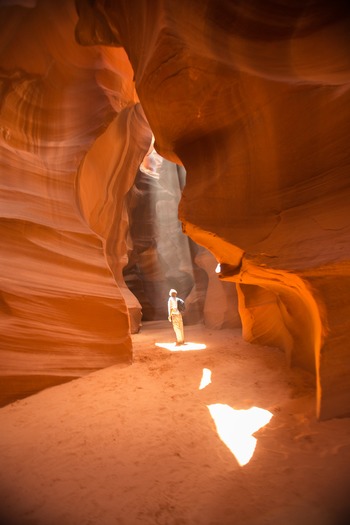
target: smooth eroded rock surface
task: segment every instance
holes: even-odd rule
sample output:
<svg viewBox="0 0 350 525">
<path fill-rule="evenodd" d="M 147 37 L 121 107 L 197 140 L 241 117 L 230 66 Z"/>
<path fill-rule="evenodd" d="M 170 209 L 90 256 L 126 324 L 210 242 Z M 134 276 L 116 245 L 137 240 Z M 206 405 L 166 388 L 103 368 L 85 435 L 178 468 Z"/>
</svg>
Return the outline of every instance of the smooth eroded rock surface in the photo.
<svg viewBox="0 0 350 525">
<path fill-rule="evenodd" d="M 210 302 L 204 303 L 204 317 L 213 326 L 226 326 L 234 300 L 227 288 L 236 285 L 243 333 L 247 341 L 282 347 L 290 364 L 303 367 L 314 376 L 317 415 L 321 418 L 350 415 L 350 352 L 348 343 L 350 311 L 349 214 L 350 56 L 350 10 L 347 2 L 316 0 L 312 2 L 211 0 L 183 2 L 168 0 L 150 2 L 124 0 L 8 2 L 0 5 L 0 198 L 1 288 L 0 292 L 1 372 L 10 386 L 24 382 L 23 391 L 83 373 L 116 362 L 131 362 L 132 355 L 130 331 L 137 331 L 141 322 L 141 304 L 125 285 L 123 271 L 130 261 L 129 206 L 134 180 L 154 136 L 157 153 L 186 169 L 186 183 L 178 212 L 185 232 L 197 243 L 209 250 L 221 267 L 218 311 L 210 311 Z M 157 282 L 159 255 L 151 246 L 142 253 L 142 263 L 152 283 Z M 188 298 L 203 309 L 204 297 L 193 289 Z M 211 287 L 214 283 L 207 260 L 200 263 Z M 157 217 L 165 217 L 166 203 L 162 198 L 155 210 Z M 186 259 L 179 271 L 180 282 L 187 270 Z M 171 240 L 164 236 L 159 244 L 165 246 Z M 152 307 L 159 311 L 158 299 Z"/>
<path fill-rule="evenodd" d="M 267 4 L 256 0 L 238 2 L 210 0 L 180 3 L 170 0 L 152 2 L 152 10 L 147 2 L 121 0 L 108 2 L 97 0 L 87 6 L 85 2 L 78 2 L 80 17 L 78 32 L 86 43 L 102 42 L 124 47 L 134 69 L 137 92 L 155 137 L 155 148 L 166 158 L 183 164 L 187 173 L 187 181 L 180 206 L 180 216 L 187 234 L 209 249 L 222 265 L 221 279 L 237 282 L 243 331 L 248 340 L 282 346 L 290 362 L 303 366 L 315 375 L 317 413 L 320 418 L 350 415 L 350 354 L 348 342 L 350 308 L 349 297 L 349 207 L 350 27 L 349 8 L 346 2 L 324 2 L 292 3 L 276 0 Z"/>
<path fill-rule="evenodd" d="M 127 228 L 124 197 L 131 186 L 139 164 L 150 146 L 151 134 L 135 93 L 132 70 L 124 50 L 97 46 L 84 48 L 75 41 L 75 29 L 78 19 L 74 2 L 66 0 L 58 3 L 53 1 L 32 2 L 27 6 L 9 2 L 0 6 L 0 82 L 1 98 L 0 121 L 0 259 L 1 289 L 0 299 L 1 363 L 1 402 L 6 403 L 10 400 L 116 362 L 130 363 L 132 358 L 128 306 L 133 306 L 140 317 L 140 304 L 130 295 L 121 277 L 126 255 L 125 237 Z"/>
</svg>

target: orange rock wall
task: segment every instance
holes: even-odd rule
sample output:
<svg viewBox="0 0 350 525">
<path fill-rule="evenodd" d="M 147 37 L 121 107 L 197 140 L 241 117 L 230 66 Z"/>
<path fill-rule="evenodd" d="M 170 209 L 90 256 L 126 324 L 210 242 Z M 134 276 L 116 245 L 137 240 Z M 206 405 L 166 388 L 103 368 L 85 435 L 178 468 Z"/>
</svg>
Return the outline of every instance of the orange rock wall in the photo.
<svg viewBox="0 0 350 525">
<path fill-rule="evenodd" d="M 128 292 L 121 276 L 126 254 L 125 237 L 127 229 L 124 196 L 131 186 L 138 166 L 149 147 L 151 134 L 135 93 L 132 70 L 124 50 L 99 46 L 84 48 L 75 41 L 75 29 L 78 19 L 74 3 L 69 0 L 58 2 L 46 1 L 31 2 L 29 7 L 10 5 L 0 7 L 0 82 L 1 96 L 0 119 L 0 262 L 1 402 L 33 392 L 41 388 L 116 362 L 131 362 L 132 356 L 127 300 L 140 318 L 140 305 Z"/>
<path fill-rule="evenodd" d="M 142 307 L 126 288 L 121 271 L 126 264 L 128 220 L 124 201 L 151 140 L 150 123 L 159 154 L 184 166 L 187 176 L 179 212 L 184 229 L 193 240 L 209 249 L 221 265 L 220 279 L 237 284 L 242 331 L 247 340 L 282 347 L 290 364 L 304 367 L 314 374 L 318 417 L 350 416 L 350 354 L 348 341 L 350 312 L 349 215 L 350 12 L 347 2 L 315 2 L 203 0 L 179 1 L 78 0 L 17 2 L 9 0 L 0 5 L 0 211 L 1 267 L 0 312 L 2 385 L 16 385 L 16 391 L 31 392 L 38 382 L 47 384 L 118 361 L 131 361 L 130 329 L 138 329 Z"/>
<path fill-rule="evenodd" d="M 222 266 L 221 278 L 238 284 L 243 332 L 248 340 L 281 346 L 286 352 L 289 362 L 303 366 L 315 375 L 317 415 L 321 418 L 350 415 L 350 354 L 348 342 L 350 310 L 349 304 L 349 213 L 350 21 L 348 3 L 322 1 L 295 3 L 277 0 L 271 2 L 214 0 L 179 2 L 172 0 L 145 2 L 95 0 L 89 3 L 78 1 L 80 16 L 78 34 L 85 43 L 104 43 L 124 47 L 134 70 L 137 93 L 154 134 L 156 150 L 166 158 L 183 164 L 188 175 L 180 207 L 180 215 L 185 230 L 194 240 L 210 249 Z"/>
</svg>

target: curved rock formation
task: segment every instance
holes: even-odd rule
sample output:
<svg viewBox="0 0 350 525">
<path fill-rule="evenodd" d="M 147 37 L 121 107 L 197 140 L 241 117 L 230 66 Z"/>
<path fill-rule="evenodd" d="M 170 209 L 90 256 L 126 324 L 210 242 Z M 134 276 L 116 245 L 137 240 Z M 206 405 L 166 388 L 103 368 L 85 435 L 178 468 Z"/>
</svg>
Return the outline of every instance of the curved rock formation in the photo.
<svg viewBox="0 0 350 525">
<path fill-rule="evenodd" d="M 91 228 L 102 241 L 104 254 L 128 308 L 131 331 L 137 332 L 141 322 L 141 305 L 127 287 L 124 281 L 122 271 L 127 261 L 127 238 L 129 227 L 128 215 L 124 198 L 131 189 L 145 150 L 149 145 L 151 138 L 150 130 L 139 104 L 123 109 L 105 131 L 95 142 L 85 156 L 80 166 L 76 184 L 77 188 L 77 196 L 82 214 Z"/>
<path fill-rule="evenodd" d="M 303 2 L 245 0 L 159 1 L 97 0 L 27 1 L 5 0 L 0 6 L 0 181 L 1 285 L 0 302 L 2 385 L 16 385 L 16 391 L 31 392 L 40 384 L 50 384 L 117 361 L 131 361 L 130 329 L 137 332 L 142 307 L 125 285 L 122 273 L 128 253 L 126 197 L 151 141 L 150 123 L 158 153 L 185 168 L 187 176 L 179 211 L 184 230 L 193 240 L 210 250 L 221 266 L 220 279 L 237 284 L 243 334 L 249 341 L 283 347 L 289 363 L 301 366 L 314 374 L 319 418 L 350 415 L 350 354 L 348 343 L 350 308 L 349 218 L 350 16 L 348 2 L 315 0 Z M 144 264 L 153 264 L 152 253 L 147 253 Z"/>
<path fill-rule="evenodd" d="M 215 259 L 211 253 L 205 250 L 198 252 L 195 260 L 198 265 L 206 271 L 208 278 L 208 287 L 206 291 L 204 309 L 204 322 L 205 326 L 215 329 L 230 328 L 236 328 L 242 326 L 238 312 L 237 296 L 235 284 L 219 280 L 215 271 L 217 264 Z"/>
<path fill-rule="evenodd" d="M 46 1 L 26 3 L 2 2 L 0 10 L 0 81 L 1 97 L 0 120 L 0 179 L 1 299 L 0 303 L 1 345 L 1 403 L 10 400 L 112 363 L 132 361 L 128 306 L 129 296 L 121 275 L 126 255 L 125 235 L 127 230 L 124 197 L 132 184 L 139 164 L 149 148 L 151 134 L 135 93 L 132 70 L 124 50 L 97 46 L 85 48 L 75 42 L 75 29 L 78 18 L 72 0 Z M 135 306 L 140 316 L 140 304 Z"/>
<path fill-rule="evenodd" d="M 280 346 L 286 350 L 290 362 L 300 364 L 316 374 L 317 414 L 321 418 L 350 415 L 350 354 L 347 342 L 350 312 L 349 291 L 349 144 L 350 21 L 348 4 L 344 2 L 329 3 L 321 0 L 291 3 L 284 0 L 274 0 L 266 4 L 256 0 L 241 1 L 213 0 L 179 3 L 172 0 L 145 2 L 95 0 L 91 2 L 78 1 L 80 20 L 76 33 L 82 42 L 123 46 L 133 67 L 138 95 L 155 137 L 155 148 L 165 158 L 184 164 L 188 179 L 180 207 L 180 216 L 186 231 L 194 240 L 210 249 L 222 266 L 221 277 L 239 284 L 240 309 L 245 337 L 251 340 Z"/>
</svg>

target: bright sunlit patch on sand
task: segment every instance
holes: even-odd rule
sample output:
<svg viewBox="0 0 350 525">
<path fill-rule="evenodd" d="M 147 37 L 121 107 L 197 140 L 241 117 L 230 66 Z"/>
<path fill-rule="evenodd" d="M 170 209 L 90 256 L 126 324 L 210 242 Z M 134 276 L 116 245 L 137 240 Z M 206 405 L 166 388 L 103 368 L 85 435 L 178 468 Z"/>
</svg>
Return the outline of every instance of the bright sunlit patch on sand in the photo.
<svg viewBox="0 0 350 525">
<path fill-rule="evenodd" d="M 219 437 L 230 450 L 236 458 L 240 466 L 244 466 L 249 462 L 253 455 L 256 447 L 257 439 L 252 436 L 252 434 L 267 424 L 272 417 L 272 413 L 268 411 L 257 407 L 253 407 L 247 410 L 236 410 L 229 406 L 224 404 L 213 404 L 207 406 L 215 423 Z"/>
<path fill-rule="evenodd" d="M 172 351 L 191 351 L 204 350 L 207 346 L 204 344 L 189 342 L 185 343 L 185 344 L 178 346 L 177 347 L 175 343 L 155 343 L 156 346 Z"/>
<path fill-rule="evenodd" d="M 211 383 L 211 370 L 204 367 L 201 380 L 199 388 L 199 390 L 201 390 L 203 389 Z"/>
</svg>

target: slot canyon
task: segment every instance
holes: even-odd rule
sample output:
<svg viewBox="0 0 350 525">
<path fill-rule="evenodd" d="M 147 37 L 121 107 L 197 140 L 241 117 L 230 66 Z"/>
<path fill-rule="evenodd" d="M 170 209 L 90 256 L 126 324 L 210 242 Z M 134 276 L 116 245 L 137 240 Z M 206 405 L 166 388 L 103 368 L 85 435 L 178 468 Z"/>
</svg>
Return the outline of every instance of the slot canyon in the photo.
<svg viewBox="0 0 350 525">
<path fill-rule="evenodd" d="M 0 522 L 9 525 L 307 525 L 346 525 L 350 515 L 347 489 L 350 478 L 350 148 L 350 7 L 346 1 L 305 0 L 0 0 L 0 425 L 1 431 Z M 183 316 L 186 343 L 177 349 L 166 306 L 171 287 L 186 301 Z"/>
</svg>

